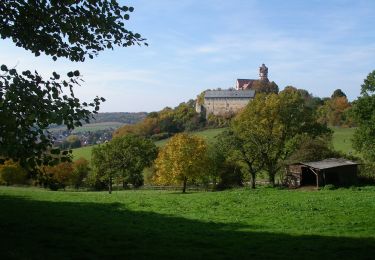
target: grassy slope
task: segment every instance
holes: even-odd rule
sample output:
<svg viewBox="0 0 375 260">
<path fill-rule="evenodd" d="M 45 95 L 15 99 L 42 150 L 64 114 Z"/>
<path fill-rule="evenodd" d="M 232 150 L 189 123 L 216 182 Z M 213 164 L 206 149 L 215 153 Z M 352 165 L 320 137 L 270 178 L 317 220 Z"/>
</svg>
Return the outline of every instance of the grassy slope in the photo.
<svg viewBox="0 0 375 260">
<path fill-rule="evenodd" d="M 0 187 L 0 251 L 4 259 L 14 258 L 19 259 L 62 259 L 66 258 L 97 259 L 108 258 L 197 259 L 229 259 L 272 258 L 351 259 L 372 258 L 375 254 L 375 187 L 366 187 L 361 190 L 342 189 L 333 191 L 307 191 L 281 190 L 262 188 L 252 191 L 243 189 L 212 193 L 195 193 L 185 194 L 157 191 L 131 191 L 115 192 L 111 195 L 100 192 L 54 192 L 29 188 L 12 188 Z"/>
<path fill-rule="evenodd" d="M 353 153 L 352 142 L 351 140 L 354 134 L 355 128 L 339 128 L 335 127 L 337 128 L 333 128 L 334 132 L 333 139 L 333 145 L 335 149 L 336 150 L 341 151 L 347 153 Z"/>
<path fill-rule="evenodd" d="M 336 150 L 341 151 L 346 153 L 353 152 L 351 139 L 354 133 L 355 128 L 333 128 L 334 132 L 333 139 L 333 145 Z M 226 128 L 222 128 L 220 129 L 210 129 L 202 131 L 197 132 L 193 133 L 204 138 L 208 141 L 212 141 L 214 138 Z M 84 148 L 73 149 L 73 155 L 75 159 L 83 157 L 90 161 L 91 159 L 91 151 L 92 147 L 82 147 Z M 169 139 L 166 139 L 155 142 L 156 145 L 160 147 L 164 145 Z"/>
<path fill-rule="evenodd" d="M 193 133 L 193 134 L 204 138 L 208 141 L 209 141 L 213 140 L 215 136 L 216 136 L 223 131 L 224 131 L 225 128 L 221 128 L 219 129 L 210 129 Z M 73 153 L 74 159 L 78 159 L 78 158 L 82 157 L 90 161 L 91 159 L 91 152 L 92 146 L 88 146 L 90 147 L 84 147 L 76 149 L 73 149 Z M 159 147 L 163 146 L 169 139 L 166 139 L 155 142 L 155 144 Z"/>
<path fill-rule="evenodd" d="M 72 132 L 73 134 L 78 133 L 90 131 L 94 131 L 105 130 L 113 128 L 118 128 L 124 125 L 123 123 L 119 122 L 102 122 L 98 123 L 92 123 L 84 125 L 80 127 L 75 128 Z M 63 126 L 59 127 L 52 128 L 49 130 L 53 132 L 56 131 L 61 131 L 66 130 L 66 126 Z"/>
</svg>

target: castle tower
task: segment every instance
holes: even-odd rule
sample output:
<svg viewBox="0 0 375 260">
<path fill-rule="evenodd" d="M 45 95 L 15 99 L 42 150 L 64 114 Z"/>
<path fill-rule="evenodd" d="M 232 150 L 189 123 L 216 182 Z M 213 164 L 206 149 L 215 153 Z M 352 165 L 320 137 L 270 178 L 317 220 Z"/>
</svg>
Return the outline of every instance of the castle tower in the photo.
<svg viewBox="0 0 375 260">
<path fill-rule="evenodd" d="M 261 67 L 259 67 L 259 77 L 261 81 L 268 81 L 268 67 L 264 66 L 266 65 L 264 64 L 263 63 Z"/>
</svg>

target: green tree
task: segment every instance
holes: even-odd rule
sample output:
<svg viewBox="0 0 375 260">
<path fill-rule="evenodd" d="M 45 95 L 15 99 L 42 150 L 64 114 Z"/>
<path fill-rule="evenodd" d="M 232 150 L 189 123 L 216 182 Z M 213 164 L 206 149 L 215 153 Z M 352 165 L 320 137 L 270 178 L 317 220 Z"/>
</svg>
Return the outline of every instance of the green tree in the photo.
<svg viewBox="0 0 375 260">
<path fill-rule="evenodd" d="M 251 186 L 254 190 L 256 183 L 256 174 L 264 167 L 264 162 L 261 157 L 262 156 L 261 149 L 259 149 L 257 140 L 250 136 L 246 136 L 249 138 L 244 138 L 240 131 L 240 128 L 237 123 L 239 121 L 234 121 L 229 131 L 224 132 L 218 136 L 218 146 L 217 150 L 222 151 L 227 161 L 235 162 L 237 166 L 242 168 L 244 171 L 248 172 L 250 176 Z"/>
<path fill-rule="evenodd" d="M 375 132 L 375 70 L 368 74 L 368 75 L 361 87 L 361 96 L 357 100 L 353 102 L 353 107 L 351 112 L 358 126 L 355 132 L 353 140 L 353 145 L 354 149 L 363 155 L 365 159 L 371 162 L 375 161 L 375 138 L 374 140 Z"/>
<path fill-rule="evenodd" d="M 153 142 L 149 139 L 148 139 L 134 135 L 127 135 L 123 137 L 116 138 L 105 144 L 93 148 L 92 157 L 92 162 L 94 169 L 98 173 L 99 179 L 108 183 L 109 194 L 112 192 L 112 182 L 114 178 L 122 178 L 125 183 L 130 183 L 135 187 L 143 186 L 143 177 L 142 172 L 144 168 L 150 166 L 152 162 L 155 158 L 157 153 L 157 148 Z"/>
<path fill-rule="evenodd" d="M 336 89 L 331 96 L 332 99 L 339 97 L 347 97 L 345 93 L 340 89 Z"/>
<path fill-rule="evenodd" d="M 7 186 L 15 184 L 26 184 L 28 178 L 27 177 L 27 172 L 16 162 L 11 161 L 13 160 L 8 160 L 3 163 L 5 164 L 0 164 L 0 183 L 3 183 L 7 185 Z"/>
<path fill-rule="evenodd" d="M 242 149 L 247 149 L 246 145 L 249 145 L 248 149 L 251 149 L 256 156 L 257 165 L 262 165 L 268 174 L 270 183 L 274 185 L 275 181 L 275 176 L 282 165 L 282 161 L 286 159 L 290 153 L 294 151 L 297 145 L 296 138 L 301 134 L 305 133 L 314 136 L 330 131 L 323 125 L 317 124 L 312 112 L 305 104 L 303 99 L 298 91 L 288 89 L 276 94 L 272 94 L 266 95 L 262 94 L 258 94 L 253 101 L 249 103 L 245 109 L 234 119 L 233 126 L 234 131 L 241 140 L 245 141 Z"/>
<path fill-rule="evenodd" d="M 258 93 L 276 93 L 276 95 L 279 91 L 278 85 L 274 82 L 273 81 L 271 82 L 267 80 L 258 80 L 257 82 L 256 80 L 252 86 L 252 89 L 256 91 Z"/>
<path fill-rule="evenodd" d="M 90 170 L 89 163 L 86 159 L 82 158 L 77 159 L 79 160 L 74 161 L 73 166 L 73 171 L 70 177 L 70 183 L 77 189 L 83 185 L 84 178 L 85 179 L 88 175 Z"/>
<path fill-rule="evenodd" d="M 174 135 L 165 146 L 161 149 L 155 162 L 155 166 L 156 170 L 154 178 L 156 183 L 164 184 L 183 183 L 183 193 L 185 193 L 188 180 L 189 181 L 201 177 L 206 169 L 207 161 L 207 146 L 205 142 L 202 138 L 184 133 Z"/>
<path fill-rule="evenodd" d="M 332 143 L 332 134 L 327 134 L 317 137 L 313 137 L 308 135 L 304 135 L 300 136 L 300 140 L 298 141 L 298 145 L 295 151 L 287 158 L 286 163 L 287 164 L 297 163 L 302 162 L 316 161 L 334 157 L 341 156 L 333 150 Z"/>
<path fill-rule="evenodd" d="M 132 32 L 125 28 L 125 21 L 129 19 L 129 13 L 133 11 L 133 7 L 122 6 L 115 0 L 90 0 L 74 1 L 70 0 L 58 1 L 36 1 L 14 0 L 0 2 L 0 34 L 2 39 L 10 38 L 18 46 L 30 51 L 38 56 L 42 53 L 49 56 L 54 60 L 58 58 L 66 58 L 72 61 L 84 61 L 87 57 L 92 58 L 105 49 L 112 49 L 115 45 L 124 47 L 136 44 L 140 44 L 145 40 L 138 34 Z M 105 99 L 97 97 L 90 103 L 82 102 L 74 96 L 73 88 L 80 83 L 80 71 L 72 71 L 67 73 L 68 78 L 63 79 L 54 71 L 49 79 L 43 79 L 37 72 L 25 71 L 21 72 L 2 64 L 0 78 L 0 157 L 18 160 L 21 164 L 34 168 L 38 165 L 56 162 L 56 158 L 68 159 L 68 153 L 62 153 L 57 158 L 50 154 L 60 154 L 59 149 L 53 149 L 53 140 L 51 134 L 45 129 L 52 124 L 63 124 L 69 129 L 82 125 L 82 121 L 88 122 L 99 109 L 100 104 Z"/>
</svg>

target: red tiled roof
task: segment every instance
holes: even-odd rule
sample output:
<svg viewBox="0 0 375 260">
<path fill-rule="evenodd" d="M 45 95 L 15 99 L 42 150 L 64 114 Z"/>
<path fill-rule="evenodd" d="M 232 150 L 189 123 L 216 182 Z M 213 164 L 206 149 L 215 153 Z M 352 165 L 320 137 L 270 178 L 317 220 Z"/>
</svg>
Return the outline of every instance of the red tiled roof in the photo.
<svg viewBox="0 0 375 260">
<path fill-rule="evenodd" d="M 239 89 L 245 90 L 247 89 L 251 89 L 254 82 L 258 80 L 252 79 L 237 79 L 237 83 L 236 87 Z"/>
</svg>

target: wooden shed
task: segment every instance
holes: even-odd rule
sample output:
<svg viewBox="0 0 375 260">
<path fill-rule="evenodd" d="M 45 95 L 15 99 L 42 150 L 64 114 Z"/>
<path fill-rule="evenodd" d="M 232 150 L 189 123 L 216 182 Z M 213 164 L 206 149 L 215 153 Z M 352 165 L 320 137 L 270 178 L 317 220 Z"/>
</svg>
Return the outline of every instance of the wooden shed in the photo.
<svg viewBox="0 0 375 260">
<path fill-rule="evenodd" d="M 286 174 L 283 181 L 285 185 L 291 188 L 297 188 L 303 186 L 315 186 L 318 188 L 330 184 L 337 186 L 346 186 L 355 184 L 357 180 L 357 173 L 358 163 L 341 158 L 332 158 L 324 160 L 311 162 L 304 162 L 293 164 L 288 165 L 286 168 Z"/>
</svg>

